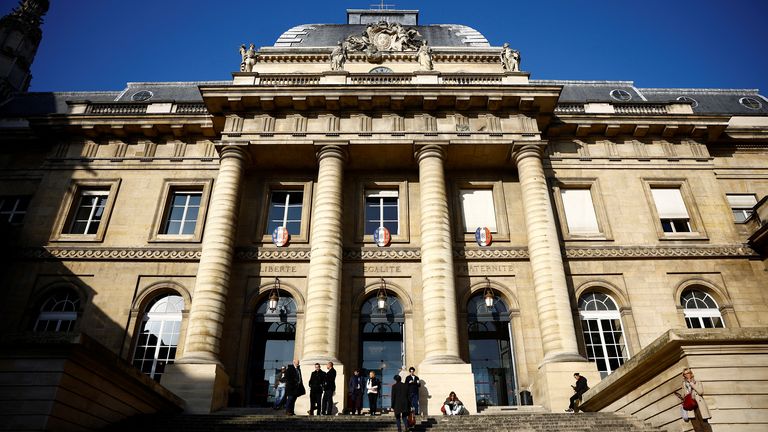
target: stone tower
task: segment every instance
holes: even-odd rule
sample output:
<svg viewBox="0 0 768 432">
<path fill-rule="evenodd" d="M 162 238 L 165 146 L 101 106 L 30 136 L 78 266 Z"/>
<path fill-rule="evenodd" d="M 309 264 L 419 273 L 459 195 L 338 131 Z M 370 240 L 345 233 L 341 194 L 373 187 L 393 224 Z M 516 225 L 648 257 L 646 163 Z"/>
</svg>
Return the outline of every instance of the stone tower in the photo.
<svg viewBox="0 0 768 432">
<path fill-rule="evenodd" d="M 49 0 L 20 0 L 19 5 L 7 15 L 0 19 L 0 103 L 4 102 L 13 92 L 26 91 L 29 87 L 31 79 L 31 65 L 33 61 L 42 37 L 41 25 L 43 21 L 42 18 L 49 9 Z"/>
</svg>

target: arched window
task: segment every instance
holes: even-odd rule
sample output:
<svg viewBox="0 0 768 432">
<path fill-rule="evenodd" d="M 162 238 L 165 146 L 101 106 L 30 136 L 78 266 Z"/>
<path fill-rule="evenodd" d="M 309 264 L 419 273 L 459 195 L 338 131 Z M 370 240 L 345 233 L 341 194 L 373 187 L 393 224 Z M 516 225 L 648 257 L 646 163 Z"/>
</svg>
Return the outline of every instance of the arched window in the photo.
<svg viewBox="0 0 768 432">
<path fill-rule="evenodd" d="M 142 326 L 139 334 L 133 359 L 133 365 L 154 380 L 159 382 L 166 365 L 174 361 L 180 334 L 184 301 L 181 296 L 174 294 L 166 294 L 156 298 L 148 305 L 142 319 Z"/>
<path fill-rule="evenodd" d="M 38 316 L 33 328 L 34 332 L 67 332 L 73 330 L 77 319 L 77 315 L 80 305 L 80 300 L 78 295 L 71 289 L 60 289 L 49 295 L 43 302 L 40 308 Z"/>
<path fill-rule="evenodd" d="M 622 365 L 628 357 L 618 307 L 611 297 L 605 294 L 597 292 L 591 292 L 582 295 L 579 300 L 579 311 L 588 360 L 595 362 L 603 378 Z"/>
<path fill-rule="evenodd" d="M 700 290 L 690 289 L 683 292 L 681 299 L 681 304 L 684 310 L 685 321 L 688 328 L 723 328 L 724 324 L 716 301 L 708 294 Z"/>
</svg>

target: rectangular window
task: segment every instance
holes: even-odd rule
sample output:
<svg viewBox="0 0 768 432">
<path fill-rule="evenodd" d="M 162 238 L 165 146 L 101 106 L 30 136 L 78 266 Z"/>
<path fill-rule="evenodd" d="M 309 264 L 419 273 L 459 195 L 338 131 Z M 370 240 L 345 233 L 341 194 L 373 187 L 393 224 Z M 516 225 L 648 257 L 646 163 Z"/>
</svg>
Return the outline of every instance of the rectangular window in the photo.
<svg viewBox="0 0 768 432">
<path fill-rule="evenodd" d="M 726 194 L 727 198 L 733 214 L 736 223 L 743 223 L 752 215 L 753 207 L 757 204 L 757 200 L 755 194 Z"/>
<path fill-rule="evenodd" d="M 569 233 L 574 234 L 598 234 L 600 231 L 593 203 L 590 189 L 587 188 L 583 189 L 561 189 L 561 195 L 564 211 Z"/>
<path fill-rule="evenodd" d="M 492 189 L 485 189 L 475 190 L 461 189 L 460 194 L 464 227 L 465 232 L 475 232 L 478 227 L 487 227 L 491 232 L 496 233 L 497 229 L 496 216 Z"/>
<path fill-rule="evenodd" d="M 691 232 L 690 217 L 686 208 L 681 192 L 679 188 L 652 188 L 651 191 L 659 216 L 664 233 L 672 233 Z"/>
<path fill-rule="evenodd" d="M 202 195 L 202 191 L 173 191 L 169 201 L 169 206 L 163 229 L 161 234 L 170 235 L 194 235 L 199 213 Z"/>
<path fill-rule="evenodd" d="M 365 192 L 365 235 L 372 235 L 376 229 L 382 226 L 387 228 L 392 236 L 399 234 L 399 203 L 398 190 L 384 190 L 370 191 Z"/>
<path fill-rule="evenodd" d="M 30 196 L 7 196 L 3 197 L 0 197 L 0 222 L 6 222 L 12 224 L 21 224 L 26 213 L 28 205 L 30 200 Z"/>
<path fill-rule="evenodd" d="M 109 194 L 109 190 L 95 189 L 82 189 L 77 199 L 77 204 L 73 209 L 73 213 L 71 214 L 69 228 L 66 234 L 97 234 L 98 229 L 102 219 Z"/>
<path fill-rule="evenodd" d="M 271 191 L 270 205 L 267 223 L 265 227 L 265 234 L 271 235 L 276 228 L 282 226 L 286 227 L 291 235 L 298 236 L 301 232 L 301 220 L 304 195 L 303 190 L 284 190 L 280 191 Z"/>
</svg>

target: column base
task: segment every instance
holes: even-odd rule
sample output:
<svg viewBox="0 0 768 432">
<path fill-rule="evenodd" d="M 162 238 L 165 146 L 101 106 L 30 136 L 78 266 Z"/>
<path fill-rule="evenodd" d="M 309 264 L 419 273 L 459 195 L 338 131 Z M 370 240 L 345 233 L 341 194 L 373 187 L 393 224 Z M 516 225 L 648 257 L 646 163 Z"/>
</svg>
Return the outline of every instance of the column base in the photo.
<svg viewBox="0 0 768 432">
<path fill-rule="evenodd" d="M 477 414 L 477 410 L 474 375 L 470 364 L 431 364 L 423 362 L 418 367 L 416 373 L 419 377 L 421 382 L 420 397 L 420 406 L 423 416 L 437 416 L 441 415 L 440 409 L 451 391 L 455 392 L 470 414 Z"/>
<path fill-rule="evenodd" d="M 328 360 L 323 361 L 317 360 L 301 360 L 302 379 L 307 393 L 296 400 L 294 411 L 296 415 L 302 416 L 307 416 L 310 406 L 310 394 L 309 381 L 314 370 L 314 363 L 320 363 L 322 371 L 326 372 L 326 364 Z M 336 381 L 336 390 L 333 397 L 334 407 L 334 412 L 342 413 L 345 407 L 346 400 L 348 377 L 344 375 L 345 373 L 343 364 L 339 363 L 334 360 L 330 360 L 334 362 L 334 368 L 337 372 Z"/>
<path fill-rule="evenodd" d="M 168 364 L 162 379 L 162 385 L 185 401 L 185 412 L 196 414 L 206 414 L 214 412 L 227 406 L 229 391 L 229 377 L 225 370 L 219 364 L 183 363 Z"/>
<path fill-rule="evenodd" d="M 575 385 L 574 373 L 578 373 L 587 378 L 589 387 L 594 387 L 601 379 L 595 363 L 582 360 L 583 361 L 549 362 L 541 365 L 532 386 L 533 400 L 534 404 L 540 405 L 553 412 L 561 412 L 568 407 L 570 397 L 574 394 L 571 385 Z"/>
</svg>

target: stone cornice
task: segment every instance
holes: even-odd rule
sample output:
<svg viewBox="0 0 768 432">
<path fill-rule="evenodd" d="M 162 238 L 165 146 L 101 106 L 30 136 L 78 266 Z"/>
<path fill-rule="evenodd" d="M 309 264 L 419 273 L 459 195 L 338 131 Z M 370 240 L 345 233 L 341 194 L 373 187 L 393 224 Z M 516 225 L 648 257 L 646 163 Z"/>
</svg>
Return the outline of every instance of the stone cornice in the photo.
<svg viewBox="0 0 768 432">
<path fill-rule="evenodd" d="M 570 260 L 589 259 L 633 259 L 674 258 L 754 258 L 760 255 L 747 245 L 703 245 L 701 246 L 570 246 L 566 247 L 566 258 Z M 138 261 L 198 261 L 201 253 L 199 248 L 122 248 L 74 246 L 70 247 L 58 246 L 54 247 L 34 247 L 20 249 L 16 256 L 21 259 L 42 260 L 87 260 Z M 385 248 L 364 247 L 360 248 L 344 248 L 343 261 L 417 261 L 421 259 L 421 248 L 405 247 L 391 247 Z M 285 248 L 281 249 L 258 247 L 238 247 L 235 251 L 235 259 L 241 261 L 310 261 L 310 248 Z M 452 252 L 455 260 L 529 260 L 527 247 L 506 247 L 472 248 L 455 247 Z"/>
</svg>

